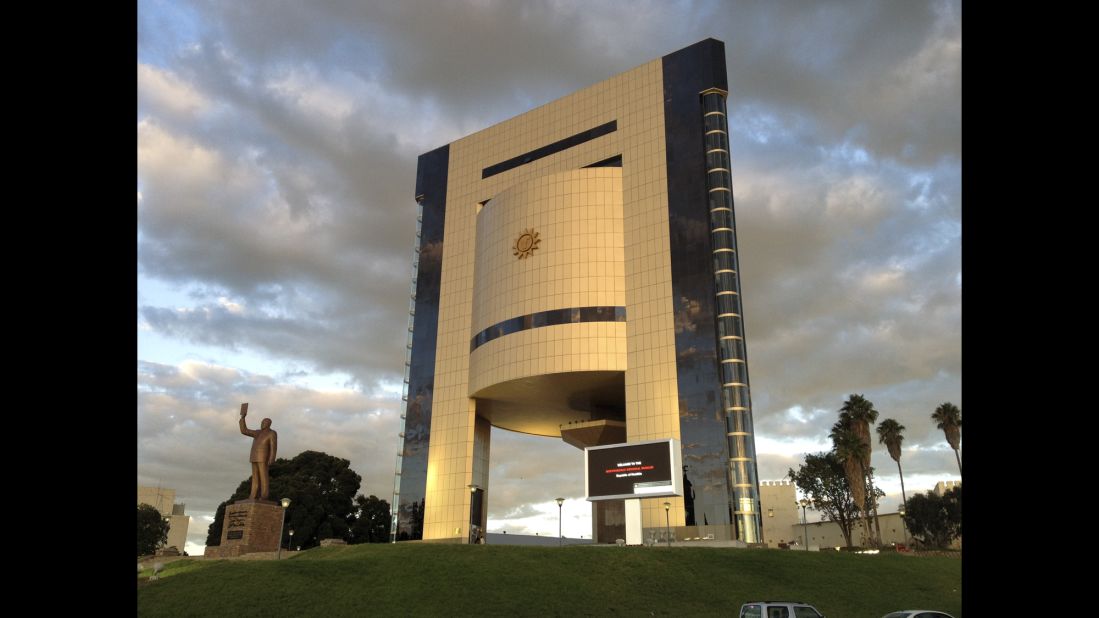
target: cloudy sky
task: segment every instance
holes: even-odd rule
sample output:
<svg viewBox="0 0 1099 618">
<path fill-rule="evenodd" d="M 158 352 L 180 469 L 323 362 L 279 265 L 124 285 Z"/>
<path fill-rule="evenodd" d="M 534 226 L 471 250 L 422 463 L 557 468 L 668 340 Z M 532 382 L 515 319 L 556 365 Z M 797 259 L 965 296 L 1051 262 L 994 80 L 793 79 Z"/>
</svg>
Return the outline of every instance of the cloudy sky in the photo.
<svg viewBox="0 0 1099 618">
<path fill-rule="evenodd" d="M 138 0 L 138 251 L 137 467 L 139 484 L 174 488 L 192 518 L 187 551 L 200 554 L 213 511 L 249 473 L 248 440 L 236 430 L 239 403 L 250 402 L 252 424 L 270 416 L 280 436 L 280 455 L 289 457 L 310 448 L 348 459 L 363 479 L 362 493 L 392 499 L 415 211 L 414 185 L 417 155 L 710 36 L 725 41 L 729 76 L 730 139 L 760 478 L 778 480 L 807 453 L 829 449 L 827 433 L 846 395 L 860 392 L 907 428 L 903 458 L 908 494 L 959 476 L 953 453 L 928 416 L 944 400 L 961 405 L 960 2 L 816 2 L 428 0 L 260 2 Z M 581 451 L 556 440 L 493 430 L 489 530 L 556 534 L 558 495 L 569 497 L 563 509 L 565 534 L 590 536 L 590 508 L 583 498 Z M 896 466 L 879 444 L 872 454 L 889 511 L 900 501 Z M 545 457 L 575 461 L 573 473 L 544 472 Z"/>
</svg>

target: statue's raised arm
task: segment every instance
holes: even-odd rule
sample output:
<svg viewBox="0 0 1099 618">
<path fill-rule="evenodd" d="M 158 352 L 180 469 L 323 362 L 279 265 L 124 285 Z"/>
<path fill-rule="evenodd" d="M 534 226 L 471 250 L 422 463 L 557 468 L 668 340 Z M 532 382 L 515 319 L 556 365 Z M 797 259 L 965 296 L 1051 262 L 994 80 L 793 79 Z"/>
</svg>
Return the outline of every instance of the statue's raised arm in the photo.
<svg viewBox="0 0 1099 618">
<path fill-rule="evenodd" d="M 246 423 L 246 416 L 249 403 L 242 403 L 241 405 L 239 422 L 240 432 L 244 435 L 254 437 L 258 434 L 258 431 L 248 429 Z"/>
</svg>

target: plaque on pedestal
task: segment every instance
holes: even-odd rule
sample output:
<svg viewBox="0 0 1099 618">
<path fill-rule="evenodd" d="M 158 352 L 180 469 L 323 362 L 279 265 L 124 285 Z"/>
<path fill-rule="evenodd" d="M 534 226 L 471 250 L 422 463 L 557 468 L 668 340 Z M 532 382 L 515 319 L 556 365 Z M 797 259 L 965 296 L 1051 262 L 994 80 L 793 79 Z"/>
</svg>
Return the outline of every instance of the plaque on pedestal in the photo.
<svg viewBox="0 0 1099 618">
<path fill-rule="evenodd" d="M 229 505 L 225 509 L 220 546 L 206 548 L 205 555 L 211 557 L 231 557 L 257 552 L 275 552 L 279 546 L 279 533 L 281 529 L 284 510 L 278 503 L 264 500 L 244 499 Z"/>
</svg>

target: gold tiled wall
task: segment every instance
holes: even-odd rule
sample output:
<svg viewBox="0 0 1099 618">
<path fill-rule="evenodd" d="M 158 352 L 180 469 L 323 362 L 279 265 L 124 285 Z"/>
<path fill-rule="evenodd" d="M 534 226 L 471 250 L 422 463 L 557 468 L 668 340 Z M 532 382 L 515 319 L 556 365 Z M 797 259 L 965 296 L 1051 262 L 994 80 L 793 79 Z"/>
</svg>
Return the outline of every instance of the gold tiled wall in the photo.
<svg viewBox="0 0 1099 618">
<path fill-rule="evenodd" d="M 591 168 L 543 176 L 510 188 L 493 198 L 478 215 L 472 335 L 509 318 L 555 309 L 594 306 L 625 306 L 622 213 L 621 168 Z M 598 322 L 554 325 L 518 332 L 487 342 L 471 353 L 469 395 L 506 380 L 558 372 L 626 370 L 626 329 L 624 323 Z M 518 235 L 525 229 L 538 231 L 540 244 L 529 258 L 519 259 L 512 248 Z"/>
<path fill-rule="evenodd" d="M 673 328 L 664 137 L 662 63 L 658 59 L 450 144 L 434 395 L 425 504 L 425 540 L 466 535 L 470 500 L 467 486 L 473 480 L 474 404 L 469 398 L 470 339 L 474 331 L 473 306 L 477 205 L 522 182 L 560 172 L 575 170 L 618 154 L 622 154 L 623 236 L 627 357 L 626 384 L 627 438 L 631 441 L 680 436 L 679 430 Z M 482 180 L 482 169 L 613 120 L 617 121 L 617 131 Z M 643 526 L 664 526 L 663 498 L 643 499 Z M 673 498 L 672 525 L 684 525 L 682 498 Z M 514 337 L 549 329 L 543 328 L 507 336 Z"/>
<path fill-rule="evenodd" d="M 552 309 L 591 306 L 623 306 L 625 302 L 623 262 L 622 168 L 605 167 L 575 170 L 543 176 L 509 188 L 493 198 L 477 215 L 477 231 L 473 326 L 471 335 L 506 319 Z M 539 243 L 528 259 L 517 258 L 513 248 L 520 233 L 529 228 L 538 233 Z"/>
</svg>

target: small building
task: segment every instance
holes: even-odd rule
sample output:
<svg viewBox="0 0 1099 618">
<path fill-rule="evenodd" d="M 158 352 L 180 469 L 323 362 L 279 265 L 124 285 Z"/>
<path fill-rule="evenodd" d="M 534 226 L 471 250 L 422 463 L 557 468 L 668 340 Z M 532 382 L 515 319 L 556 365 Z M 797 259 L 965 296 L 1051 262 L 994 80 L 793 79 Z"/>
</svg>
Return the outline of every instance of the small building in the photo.
<svg viewBox="0 0 1099 618">
<path fill-rule="evenodd" d="M 174 489 L 168 489 L 157 487 L 146 487 L 138 486 L 137 503 L 151 505 L 169 522 L 169 530 L 167 540 L 164 547 L 176 547 L 182 555 L 184 553 L 190 517 L 185 514 L 185 503 L 175 503 L 176 493 Z"/>
</svg>

